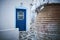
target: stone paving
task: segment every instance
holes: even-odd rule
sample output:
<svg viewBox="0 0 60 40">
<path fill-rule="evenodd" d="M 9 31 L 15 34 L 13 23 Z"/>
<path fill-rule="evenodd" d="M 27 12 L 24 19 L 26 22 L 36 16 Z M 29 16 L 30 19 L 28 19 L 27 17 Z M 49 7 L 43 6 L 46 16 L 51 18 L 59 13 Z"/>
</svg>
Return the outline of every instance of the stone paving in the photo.
<svg viewBox="0 0 60 40">
<path fill-rule="evenodd" d="M 22 40 L 37 40 L 37 35 L 36 37 L 37 33 L 35 27 L 31 27 L 29 31 L 20 31 L 19 34 L 19 39 Z"/>
<path fill-rule="evenodd" d="M 22 40 L 36 40 L 36 34 L 35 36 L 34 32 L 30 33 L 32 32 L 24 31 L 20 31 L 19 34 L 19 39 Z"/>
</svg>

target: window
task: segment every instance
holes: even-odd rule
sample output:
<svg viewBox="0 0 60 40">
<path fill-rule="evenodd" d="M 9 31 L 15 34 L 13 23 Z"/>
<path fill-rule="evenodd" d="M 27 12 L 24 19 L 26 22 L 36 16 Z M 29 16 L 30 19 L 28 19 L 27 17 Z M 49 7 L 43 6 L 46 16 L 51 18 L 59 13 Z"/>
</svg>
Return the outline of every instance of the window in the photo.
<svg viewBox="0 0 60 40">
<path fill-rule="evenodd" d="M 44 2 L 45 0 L 42 1 Z"/>
<path fill-rule="evenodd" d="M 18 20 L 23 20 L 24 18 L 24 12 L 23 11 L 19 11 L 17 14 Z"/>
</svg>

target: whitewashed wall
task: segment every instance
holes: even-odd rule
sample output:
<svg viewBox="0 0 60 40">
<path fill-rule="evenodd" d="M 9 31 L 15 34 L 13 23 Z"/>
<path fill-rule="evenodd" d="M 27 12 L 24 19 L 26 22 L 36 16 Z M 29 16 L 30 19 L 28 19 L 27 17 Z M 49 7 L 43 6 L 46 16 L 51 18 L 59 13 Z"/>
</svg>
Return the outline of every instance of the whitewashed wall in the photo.
<svg viewBox="0 0 60 40">
<path fill-rule="evenodd" d="M 27 20 L 26 19 L 27 23 L 26 24 L 27 24 L 27 30 L 29 30 L 29 27 L 30 27 L 30 21 L 32 20 L 30 19 L 30 3 L 31 3 L 31 0 L 29 1 L 29 0 L 0 0 L 0 40 L 4 40 L 5 38 L 6 40 L 18 40 L 19 37 L 19 32 L 18 29 L 15 28 L 16 26 L 15 26 L 15 22 L 16 20 L 15 20 L 16 15 L 15 15 L 16 13 L 15 13 L 16 11 L 15 10 L 17 7 L 20 7 L 20 3 L 23 2 L 23 6 L 27 8 Z M 1 37 L 2 36 L 2 37 Z M 2 38 L 2 39 L 1 39 Z"/>
<path fill-rule="evenodd" d="M 27 8 L 27 31 L 29 29 L 30 25 L 30 5 L 29 5 L 31 2 L 31 0 L 30 1 L 28 0 L 0 0 L 0 30 L 8 29 L 15 28 L 15 8 L 20 6 L 20 2 L 23 2 L 23 6 Z"/>
</svg>

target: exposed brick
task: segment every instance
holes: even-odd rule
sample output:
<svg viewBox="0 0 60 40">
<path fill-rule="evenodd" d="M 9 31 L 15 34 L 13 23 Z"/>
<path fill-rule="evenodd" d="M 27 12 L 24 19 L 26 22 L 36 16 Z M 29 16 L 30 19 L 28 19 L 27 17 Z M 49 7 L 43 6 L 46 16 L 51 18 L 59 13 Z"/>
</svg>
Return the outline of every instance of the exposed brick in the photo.
<svg viewBox="0 0 60 40">
<path fill-rule="evenodd" d="M 59 39 L 58 37 L 60 37 L 60 36 L 57 35 L 60 35 L 59 33 L 60 33 L 60 31 L 59 30 L 60 30 L 60 5 L 46 5 L 45 8 L 42 11 L 38 13 L 37 17 L 36 17 L 36 28 L 37 28 L 38 36 L 41 37 L 43 35 L 43 36 L 41 39 L 45 40 L 46 39 L 46 40 L 50 40 L 51 39 L 51 40 L 55 40 L 55 37 L 56 39 Z M 48 34 L 46 35 L 46 33 Z M 56 35 L 54 35 L 55 33 Z M 43 34 L 45 34 L 43 35 Z M 59 29 L 59 30 L 58 29 Z M 42 33 L 42 34 L 41 34 Z M 49 34 L 50 34 L 50 35 Z M 45 35 L 45 36 L 44 36 Z"/>
</svg>

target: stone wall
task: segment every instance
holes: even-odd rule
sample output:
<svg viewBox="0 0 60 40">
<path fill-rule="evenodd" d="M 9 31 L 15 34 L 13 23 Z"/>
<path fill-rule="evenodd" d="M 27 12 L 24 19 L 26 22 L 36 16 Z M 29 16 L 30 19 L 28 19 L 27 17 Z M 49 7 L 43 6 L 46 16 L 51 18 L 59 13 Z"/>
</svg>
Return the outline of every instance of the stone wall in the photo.
<svg viewBox="0 0 60 40">
<path fill-rule="evenodd" d="M 36 18 L 36 25 L 38 36 L 39 38 L 37 39 L 42 40 L 60 40 L 60 5 L 55 4 L 57 5 L 51 4 L 47 5 L 46 5 L 44 9 L 38 13 L 37 17 Z"/>
</svg>

